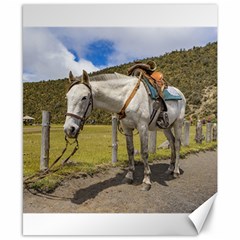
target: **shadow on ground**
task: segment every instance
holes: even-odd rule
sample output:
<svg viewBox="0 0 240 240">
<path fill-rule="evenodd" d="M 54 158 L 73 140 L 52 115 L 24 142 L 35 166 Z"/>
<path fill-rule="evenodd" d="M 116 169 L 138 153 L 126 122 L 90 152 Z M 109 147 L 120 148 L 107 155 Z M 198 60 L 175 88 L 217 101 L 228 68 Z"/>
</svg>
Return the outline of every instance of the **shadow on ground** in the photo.
<svg viewBox="0 0 240 240">
<path fill-rule="evenodd" d="M 74 196 L 71 200 L 71 202 L 77 204 L 81 204 L 88 200 L 96 197 L 100 192 L 105 190 L 111 187 L 118 186 L 122 184 L 123 184 L 123 180 L 127 172 L 125 169 L 123 172 L 119 173 L 114 177 L 98 183 L 89 186 L 89 187 L 77 190 L 74 195 Z M 168 186 L 167 182 L 172 180 L 176 178 L 172 175 L 167 173 L 168 168 L 170 164 L 162 163 L 159 163 L 151 165 L 151 173 L 152 171 L 151 178 L 152 182 L 156 182 L 161 185 L 164 186 Z M 135 168 L 134 179 L 133 185 L 137 186 L 142 184 L 144 170 L 143 163 L 138 163 Z M 183 174 L 183 170 L 180 170 L 182 175 Z"/>
</svg>

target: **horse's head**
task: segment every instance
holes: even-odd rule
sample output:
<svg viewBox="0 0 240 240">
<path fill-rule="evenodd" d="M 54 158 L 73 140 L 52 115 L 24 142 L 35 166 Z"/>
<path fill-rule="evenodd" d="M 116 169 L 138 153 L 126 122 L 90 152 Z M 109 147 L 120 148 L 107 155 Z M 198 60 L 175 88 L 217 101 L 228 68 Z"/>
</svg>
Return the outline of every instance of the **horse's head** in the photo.
<svg viewBox="0 0 240 240">
<path fill-rule="evenodd" d="M 67 109 L 66 118 L 64 126 L 64 131 L 67 136 L 71 138 L 76 138 L 78 135 L 80 130 L 82 130 L 85 122 L 91 112 L 93 107 L 93 103 L 92 92 L 89 80 L 89 77 L 86 71 L 83 71 L 83 73 L 82 77 L 78 78 L 73 76 L 72 72 L 70 70 L 69 77 L 70 86 L 66 96 L 67 100 Z"/>
</svg>

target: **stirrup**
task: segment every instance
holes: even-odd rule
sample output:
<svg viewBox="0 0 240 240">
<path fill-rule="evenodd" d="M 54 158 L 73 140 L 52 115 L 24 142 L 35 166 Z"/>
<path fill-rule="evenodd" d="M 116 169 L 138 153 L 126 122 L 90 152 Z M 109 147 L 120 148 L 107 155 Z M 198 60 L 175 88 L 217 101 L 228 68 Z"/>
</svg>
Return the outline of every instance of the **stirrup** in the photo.
<svg viewBox="0 0 240 240">
<path fill-rule="evenodd" d="M 167 128 L 169 125 L 169 120 L 167 112 L 160 112 L 159 116 L 156 123 L 159 128 Z"/>
</svg>

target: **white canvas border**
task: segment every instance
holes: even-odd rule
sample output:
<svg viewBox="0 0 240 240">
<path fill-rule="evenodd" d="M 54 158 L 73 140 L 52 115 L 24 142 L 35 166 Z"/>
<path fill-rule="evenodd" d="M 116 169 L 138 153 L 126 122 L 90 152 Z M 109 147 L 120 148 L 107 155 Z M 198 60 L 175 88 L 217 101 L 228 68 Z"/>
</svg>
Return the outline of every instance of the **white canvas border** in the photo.
<svg viewBox="0 0 240 240">
<path fill-rule="evenodd" d="M 78 214 L 23 214 L 23 235 L 35 235 L 74 236 L 78 235 L 85 236 L 119 236 L 123 235 L 126 236 L 155 236 L 159 235 L 166 236 L 176 235 L 181 236 L 187 236 L 196 235 L 197 233 L 193 225 L 188 217 L 189 214 L 93 214 L 80 213 Z"/>
<path fill-rule="evenodd" d="M 136 4 L 72 4 L 52 5 L 37 4 L 35 5 L 23 5 L 23 26 L 26 27 L 217 27 L 217 21 L 218 9 L 216 4 Z"/>
</svg>

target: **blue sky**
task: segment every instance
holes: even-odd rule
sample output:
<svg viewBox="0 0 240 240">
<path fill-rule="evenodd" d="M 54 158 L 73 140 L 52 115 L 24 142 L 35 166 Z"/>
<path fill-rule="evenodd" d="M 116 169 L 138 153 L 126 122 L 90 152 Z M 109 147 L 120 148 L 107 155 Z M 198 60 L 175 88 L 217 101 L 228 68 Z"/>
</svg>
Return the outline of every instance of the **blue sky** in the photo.
<svg viewBox="0 0 240 240">
<path fill-rule="evenodd" d="M 69 51 L 69 52 L 73 54 L 73 60 L 77 62 L 79 62 L 80 58 L 78 55 L 77 51 L 75 51 L 75 50 L 71 48 L 67 50 Z"/>
<path fill-rule="evenodd" d="M 133 28 L 127 27 L 123 28 L 119 27 L 97 28 L 84 28 L 68 27 L 46 28 L 37 27 L 33 28 L 23 28 L 23 81 L 36 81 L 52 79 L 66 78 L 70 69 L 76 75 L 81 75 L 83 69 L 88 72 L 92 72 L 107 67 L 121 64 L 148 57 L 159 56 L 174 50 L 185 49 L 189 49 L 195 46 L 203 46 L 210 42 L 217 41 L 217 28 L 212 27 L 180 28 Z"/>
<path fill-rule="evenodd" d="M 87 53 L 85 56 L 86 59 L 92 62 L 95 66 L 99 67 L 108 65 L 108 56 L 112 55 L 114 51 L 114 42 L 105 39 L 101 39 L 92 42 L 86 46 L 88 50 L 87 49 Z"/>
</svg>

